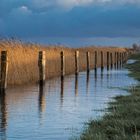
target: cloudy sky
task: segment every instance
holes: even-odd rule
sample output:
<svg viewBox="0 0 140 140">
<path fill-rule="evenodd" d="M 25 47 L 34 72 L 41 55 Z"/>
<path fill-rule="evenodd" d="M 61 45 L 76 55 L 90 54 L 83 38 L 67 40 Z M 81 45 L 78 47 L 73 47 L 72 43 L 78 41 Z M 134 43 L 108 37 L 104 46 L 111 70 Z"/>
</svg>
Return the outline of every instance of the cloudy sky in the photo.
<svg viewBox="0 0 140 140">
<path fill-rule="evenodd" d="M 9 37 L 26 38 L 26 40 L 32 39 L 33 40 L 44 40 L 48 39 L 49 44 L 55 40 L 58 42 L 63 43 L 63 38 L 70 38 L 76 40 L 75 43 L 81 40 L 85 42 L 90 40 L 94 44 L 98 44 L 98 42 L 107 43 L 107 39 L 109 39 L 108 41 L 114 42 L 117 44 L 120 40 L 123 45 L 134 42 L 132 41 L 140 42 L 140 0 L 0 0 L 0 37 Z"/>
</svg>

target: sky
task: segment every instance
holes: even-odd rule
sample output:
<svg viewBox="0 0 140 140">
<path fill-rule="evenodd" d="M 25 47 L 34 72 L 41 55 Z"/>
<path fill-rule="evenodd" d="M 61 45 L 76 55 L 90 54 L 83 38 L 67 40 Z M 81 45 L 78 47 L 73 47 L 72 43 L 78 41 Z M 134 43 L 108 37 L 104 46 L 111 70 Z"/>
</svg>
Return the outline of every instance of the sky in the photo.
<svg viewBox="0 0 140 140">
<path fill-rule="evenodd" d="M 95 44 L 102 45 L 105 43 L 105 45 L 116 45 L 120 44 L 129 46 L 132 42 L 140 43 L 140 0 L 0 0 L 0 37 L 2 38 L 6 37 L 11 38 L 11 37 L 15 38 L 24 39 L 28 41 L 32 40 L 37 42 L 52 43 L 65 43 L 71 45 L 74 40 L 76 44 L 83 45 Z"/>
</svg>

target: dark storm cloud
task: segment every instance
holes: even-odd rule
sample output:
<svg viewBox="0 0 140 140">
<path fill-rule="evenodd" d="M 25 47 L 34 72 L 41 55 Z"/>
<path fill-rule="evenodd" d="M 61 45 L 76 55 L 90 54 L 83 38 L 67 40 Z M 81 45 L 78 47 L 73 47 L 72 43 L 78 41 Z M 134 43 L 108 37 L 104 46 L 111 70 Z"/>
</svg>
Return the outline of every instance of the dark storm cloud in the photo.
<svg viewBox="0 0 140 140">
<path fill-rule="evenodd" d="M 125 0 L 128 2 L 124 4 L 124 1 L 119 0 L 118 2 L 119 4 L 114 5 L 112 1 L 94 0 L 86 0 L 88 1 L 83 0 L 79 1 L 75 0 L 68 1 L 70 0 L 40 0 L 41 1 L 35 0 L 13 0 L 9 2 L 8 0 L 1 0 L 0 7 L 0 35 L 2 36 L 33 37 L 38 37 L 36 36 L 42 37 L 48 36 L 55 37 L 59 36 L 76 37 L 92 37 L 96 36 L 111 37 L 118 37 L 122 36 L 139 37 L 140 35 L 140 21 L 139 17 L 140 13 L 139 2 L 139 1 Z"/>
</svg>

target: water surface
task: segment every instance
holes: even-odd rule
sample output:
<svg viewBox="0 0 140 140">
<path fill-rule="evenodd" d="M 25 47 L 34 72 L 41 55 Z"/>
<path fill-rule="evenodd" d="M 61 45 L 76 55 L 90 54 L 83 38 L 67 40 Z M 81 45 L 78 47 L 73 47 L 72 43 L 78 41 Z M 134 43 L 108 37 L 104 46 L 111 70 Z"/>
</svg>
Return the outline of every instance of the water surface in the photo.
<svg viewBox="0 0 140 140">
<path fill-rule="evenodd" d="M 91 119 L 96 119 L 100 118 L 103 114 L 101 110 L 107 107 L 109 101 L 113 100 L 112 97 L 119 95 L 124 95 L 128 94 L 126 91 L 121 89 L 131 85 L 135 85 L 137 82 L 132 78 L 127 76 L 128 71 L 124 69 L 112 70 L 108 71 L 105 69 L 102 73 L 99 68 L 96 74 L 94 70 L 87 74 L 86 72 L 82 72 L 77 76 L 74 75 L 66 76 L 62 81 L 60 77 L 52 79 L 47 81 L 43 89 L 37 85 L 27 86 L 16 88 L 9 88 L 5 95 L 1 95 L 0 102 L 0 139 L 3 140 L 62 140 L 66 140 L 74 136 L 78 136 L 83 129 L 84 123 Z"/>
</svg>

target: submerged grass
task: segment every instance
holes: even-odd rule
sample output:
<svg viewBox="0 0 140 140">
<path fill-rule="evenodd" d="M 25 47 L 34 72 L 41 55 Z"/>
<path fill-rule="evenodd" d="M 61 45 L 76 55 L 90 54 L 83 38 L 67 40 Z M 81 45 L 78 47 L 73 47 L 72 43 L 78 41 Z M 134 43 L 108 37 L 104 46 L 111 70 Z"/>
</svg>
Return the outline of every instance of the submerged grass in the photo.
<svg viewBox="0 0 140 140">
<path fill-rule="evenodd" d="M 30 83 L 34 83 L 38 81 L 38 52 L 41 50 L 46 51 L 46 79 L 61 75 L 60 74 L 60 52 L 64 50 L 66 65 L 65 73 L 68 74 L 74 73 L 75 69 L 75 57 L 74 57 L 76 49 L 73 48 L 69 48 L 62 46 L 46 46 L 29 43 L 24 43 L 20 41 L 10 40 L 0 40 L 0 51 L 5 50 L 9 51 L 8 52 L 9 63 L 8 76 L 8 85 L 18 85 Z M 99 48 L 92 46 L 91 47 L 79 48 L 77 48 L 80 51 L 79 62 L 80 71 L 84 71 L 86 68 L 86 52 L 89 51 L 91 52 L 90 61 L 91 59 L 91 69 L 94 68 L 94 55 L 95 49 L 98 53 L 98 66 L 102 65 L 101 64 L 100 56 L 102 50 L 104 53 L 104 58 L 106 58 L 106 52 L 109 51 L 113 53 L 114 56 L 115 52 L 122 52 L 127 50 L 124 48 L 114 48 L 110 47 L 106 48 Z M 104 65 L 106 65 L 106 59 L 104 59 Z"/>
<path fill-rule="evenodd" d="M 88 126 L 81 136 L 77 139 L 84 140 L 140 140 L 140 84 L 136 85 L 138 86 L 128 89 L 131 94 L 127 96 L 119 96 L 115 98 L 116 100 L 115 102 L 111 102 L 107 111 L 111 113 L 106 113 L 104 117 L 100 120 L 94 120 L 89 122 L 88 125 Z M 131 64 L 127 64 L 126 67 L 131 71 L 130 75 L 132 76 L 139 81 L 140 81 L 140 54 L 136 54 L 130 57 L 133 59 L 137 60 L 135 63 Z"/>
</svg>

